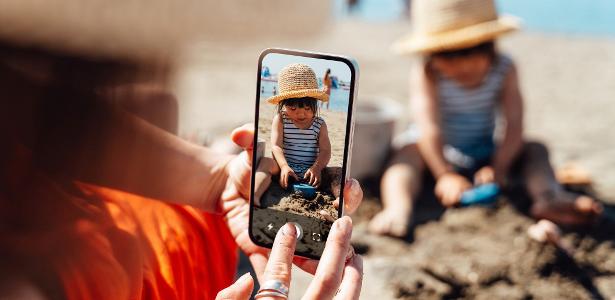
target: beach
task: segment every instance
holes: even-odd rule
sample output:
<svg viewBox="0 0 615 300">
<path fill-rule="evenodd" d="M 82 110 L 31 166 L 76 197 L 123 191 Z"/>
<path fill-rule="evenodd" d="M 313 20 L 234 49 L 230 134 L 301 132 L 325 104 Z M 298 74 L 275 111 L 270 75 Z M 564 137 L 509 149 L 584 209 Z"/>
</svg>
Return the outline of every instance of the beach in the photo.
<svg viewBox="0 0 615 300">
<path fill-rule="evenodd" d="M 501 199 L 497 207 L 458 209 L 442 212 L 431 200 L 422 201 L 416 211 L 417 224 L 411 241 L 369 235 L 365 229 L 367 222 L 380 208 L 378 194 L 369 190 L 373 183 L 365 182 L 367 196 L 358 212 L 354 216 L 353 244 L 364 256 L 365 266 L 362 299 L 426 298 L 515 299 L 589 299 L 602 297 L 607 300 L 615 297 L 615 243 L 612 223 L 583 231 L 564 231 L 564 240 L 577 250 L 572 257 L 566 257 L 553 246 L 536 243 L 529 239 L 524 231 L 534 222 L 524 212 L 508 203 L 518 202 L 516 197 Z M 591 173 L 597 195 L 604 201 L 615 204 L 615 121 L 615 39 L 607 38 L 522 32 L 502 39 L 498 46 L 516 61 L 525 104 L 525 138 L 544 142 L 551 150 L 551 160 L 556 168 L 573 161 Z M 348 19 L 337 23 L 320 36 L 311 38 L 265 39 L 247 42 L 240 41 L 204 46 L 195 50 L 178 77 L 177 93 L 180 100 L 180 133 L 187 137 L 197 131 L 226 138 L 232 128 L 244 123 L 253 122 L 258 54 L 266 47 L 275 46 L 344 54 L 355 58 L 360 64 L 359 102 L 387 97 L 398 102 L 405 108 L 396 127 L 399 132 L 410 122 L 408 99 L 408 71 L 413 59 L 396 56 L 389 51 L 389 46 L 395 39 L 409 31 L 408 21 L 369 23 Z M 312 277 L 298 270 L 294 270 L 290 299 L 299 299 Z M 331 127 L 333 149 L 341 149 L 335 138 L 336 117 L 323 112 L 323 117 Z M 355 152 L 370 145 L 354 145 Z M 268 126 L 261 129 L 265 137 Z"/>
</svg>

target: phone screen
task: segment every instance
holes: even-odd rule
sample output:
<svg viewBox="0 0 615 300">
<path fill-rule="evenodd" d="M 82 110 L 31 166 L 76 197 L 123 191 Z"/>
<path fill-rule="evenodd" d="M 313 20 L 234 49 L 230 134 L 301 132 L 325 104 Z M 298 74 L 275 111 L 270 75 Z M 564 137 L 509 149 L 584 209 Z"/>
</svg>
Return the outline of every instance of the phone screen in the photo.
<svg viewBox="0 0 615 300">
<path fill-rule="evenodd" d="M 287 222 L 294 222 L 299 233 L 295 254 L 311 258 L 320 258 L 333 221 L 342 216 L 344 185 L 349 169 L 353 123 L 353 103 L 356 93 L 357 66 L 349 59 L 339 56 L 280 49 L 267 49 L 259 56 L 253 165 L 251 183 L 250 238 L 258 245 L 270 248 L 278 230 Z"/>
</svg>

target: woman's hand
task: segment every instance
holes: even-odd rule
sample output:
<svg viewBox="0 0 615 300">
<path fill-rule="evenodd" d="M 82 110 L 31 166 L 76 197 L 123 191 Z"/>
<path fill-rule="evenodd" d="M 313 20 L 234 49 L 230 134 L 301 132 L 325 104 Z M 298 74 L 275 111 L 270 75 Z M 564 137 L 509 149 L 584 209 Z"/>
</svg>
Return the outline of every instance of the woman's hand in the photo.
<svg viewBox="0 0 615 300">
<path fill-rule="evenodd" d="M 481 185 L 495 182 L 495 172 L 492 166 L 485 166 L 478 170 L 474 175 L 474 184 L 477 185 Z"/>
<path fill-rule="evenodd" d="M 471 188 L 472 184 L 464 177 L 456 173 L 450 172 L 444 174 L 438 178 L 435 189 L 435 193 L 445 207 L 451 207 L 457 205 L 460 201 L 463 192 Z"/>
<path fill-rule="evenodd" d="M 280 176 L 280 184 L 284 189 L 288 188 L 289 178 L 291 177 L 295 179 L 296 181 L 300 181 L 298 177 L 294 171 L 287 165 L 281 167 Z"/>
<path fill-rule="evenodd" d="M 248 124 L 234 130 L 230 138 L 239 146 L 246 150 L 233 158 L 223 167 L 227 176 L 227 181 L 216 181 L 215 184 L 221 184 L 225 187 L 220 197 L 218 205 L 225 217 L 230 230 L 237 244 L 249 258 L 258 276 L 262 276 L 267 260 L 269 250 L 255 245 L 250 239 L 248 234 L 249 216 L 249 207 L 250 181 L 252 162 L 253 124 Z M 362 201 L 363 193 L 358 181 L 354 179 L 347 179 L 344 189 L 344 212 L 348 215 L 353 213 L 358 207 Z M 299 267 L 307 272 L 314 273 L 318 265 L 318 261 L 297 257 L 294 262 Z"/>
<path fill-rule="evenodd" d="M 350 244 L 350 240 L 352 232 L 352 223 L 349 217 L 342 217 L 333 224 L 322 256 L 313 279 L 302 298 L 307 299 L 358 299 L 360 294 L 363 274 L 362 258 L 355 254 Z M 270 256 L 265 269 L 262 282 L 277 281 L 286 287 L 290 286 L 291 278 L 291 269 L 296 242 L 296 229 L 292 224 L 288 223 L 279 230 L 276 236 Z M 218 293 L 217 299 L 249 299 L 253 286 L 253 279 L 245 274 L 232 285 Z M 279 299 L 279 297 L 259 297 L 259 299 Z"/>
<path fill-rule="evenodd" d="M 304 179 L 309 181 L 307 182 L 314 187 L 318 187 L 320 185 L 322 176 L 322 168 L 318 167 L 314 165 L 307 170 L 304 176 Z"/>
</svg>

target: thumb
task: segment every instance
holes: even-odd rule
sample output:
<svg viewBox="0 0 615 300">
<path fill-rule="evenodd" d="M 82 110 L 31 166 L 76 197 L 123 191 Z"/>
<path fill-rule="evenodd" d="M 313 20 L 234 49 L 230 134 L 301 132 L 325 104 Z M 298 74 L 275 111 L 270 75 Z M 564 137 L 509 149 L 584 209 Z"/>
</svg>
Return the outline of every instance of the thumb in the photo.
<svg viewBox="0 0 615 300">
<path fill-rule="evenodd" d="M 234 143 L 245 150 L 252 150 L 253 145 L 254 133 L 254 124 L 249 123 L 235 129 L 233 131 L 231 134 L 231 138 Z"/>
<path fill-rule="evenodd" d="M 215 300 L 246 300 L 250 298 L 253 288 L 254 284 L 253 279 L 249 273 L 247 273 L 242 276 L 234 283 L 230 286 L 223 290 L 218 293 Z"/>
<path fill-rule="evenodd" d="M 252 151 L 254 136 L 254 129 L 252 124 L 247 124 L 235 129 L 231 134 L 231 140 L 239 146 L 245 149 L 227 166 L 229 175 L 238 189 L 239 193 L 247 199 L 250 189 L 250 181 L 252 162 Z"/>
</svg>

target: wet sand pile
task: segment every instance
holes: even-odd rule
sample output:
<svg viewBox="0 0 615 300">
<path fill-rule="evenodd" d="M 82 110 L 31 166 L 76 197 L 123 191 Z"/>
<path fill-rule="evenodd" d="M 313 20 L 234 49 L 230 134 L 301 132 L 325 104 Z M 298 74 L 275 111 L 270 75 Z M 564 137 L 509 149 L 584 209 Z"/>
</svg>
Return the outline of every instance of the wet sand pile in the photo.
<svg viewBox="0 0 615 300">
<path fill-rule="evenodd" d="M 270 207 L 270 208 L 289 212 L 302 215 L 309 217 L 326 220 L 320 212 L 324 210 L 329 215 L 336 218 L 338 213 L 336 208 L 333 205 L 334 198 L 333 195 L 321 192 L 317 192 L 315 197 L 312 199 L 305 198 L 299 192 L 295 192 L 281 198 L 279 203 Z"/>
<path fill-rule="evenodd" d="M 453 298 L 474 299 L 613 299 L 615 295 L 615 224 L 604 221 L 594 228 L 573 232 L 564 232 L 563 242 L 575 250 L 571 255 L 550 244 L 543 244 L 530 239 L 526 233 L 527 228 L 535 222 L 501 199 L 497 206 L 491 208 L 477 207 L 447 210 L 419 207 L 415 218 L 424 223 L 415 226 L 411 242 L 371 235 L 365 232 L 366 221 L 380 207 L 375 201 L 367 201 L 355 219 L 360 223 L 353 237 L 355 247 L 363 252 L 373 263 L 374 271 L 384 278 L 395 297 L 403 299 L 449 299 Z"/>
</svg>

